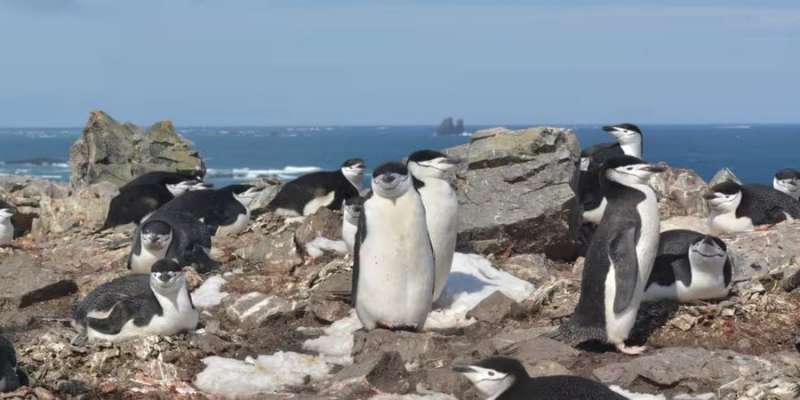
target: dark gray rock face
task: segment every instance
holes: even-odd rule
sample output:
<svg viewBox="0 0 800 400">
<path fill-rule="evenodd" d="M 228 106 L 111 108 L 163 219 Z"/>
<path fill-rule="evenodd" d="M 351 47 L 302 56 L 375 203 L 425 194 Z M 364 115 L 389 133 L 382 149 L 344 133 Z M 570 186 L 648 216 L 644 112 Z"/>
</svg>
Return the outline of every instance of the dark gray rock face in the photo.
<svg viewBox="0 0 800 400">
<path fill-rule="evenodd" d="M 446 150 L 448 154 L 461 157 L 465 161 L 456 173 L 459 199 L 459 249 L 470 249 L 482 254 L 503 252 L 510 248 L 512 253 L 544 253 L 550 258 L 571 259 L 576 256 L 574 228 L 579 220 L 579 205 L 577 201 L 578 163 L 580 148 L 574 132 L 568 129 L 540 127 L 513 131 L 501 128 L 479 131 L 474 134 L 470 143 Z"/>
<path fill-rule="evenodd" d="M 71 185 L 85 185 L 104 181 L 109 182 L 118 187 L 144 173 L 155 171 L 171 171 L 192 174 L 203 173 L 204 166 L 193 144 L 176 132 L 174 127 L 170 121 L 158 122 L 146 130 L 129 123 L 121 124 L 102 111 L 92 112 L 80 139 L 72 145 L 70 151 Z"/>
</svg>

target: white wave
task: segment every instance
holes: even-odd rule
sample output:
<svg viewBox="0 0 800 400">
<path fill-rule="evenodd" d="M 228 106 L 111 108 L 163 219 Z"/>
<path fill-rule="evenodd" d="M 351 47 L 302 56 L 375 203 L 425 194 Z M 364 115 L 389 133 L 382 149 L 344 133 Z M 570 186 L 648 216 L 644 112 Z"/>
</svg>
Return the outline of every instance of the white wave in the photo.
<svg viewBox="0 0 800 400">
<path fill-rule="evenodd" d="M 245 168 L 219 169 L 209 168 L 206 173 L 207 177 L 231 178 L 238 180 L 245 180 L 256 179 L 260 177 L 278 176 L 284 179 L 289 179 L 310 173 L 319 171 L 322 169 L 315 166 L 287 166 L 280 169 L 255 169 Z"/>
<path fill-rule="evenodd" d="M 715 128 L 717 129 L 750 129 L 753 127 L 749 125 L 730 125 L 728 126 L 719 126 Z"/>
</svg>

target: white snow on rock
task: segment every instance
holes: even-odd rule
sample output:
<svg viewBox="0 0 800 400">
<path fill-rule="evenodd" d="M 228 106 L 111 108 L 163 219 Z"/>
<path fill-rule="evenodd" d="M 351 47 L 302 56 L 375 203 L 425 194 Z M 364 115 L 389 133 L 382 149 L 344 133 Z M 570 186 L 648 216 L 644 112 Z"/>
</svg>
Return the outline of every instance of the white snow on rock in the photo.
<svg viewBox="0 0 800 400">
<path fill-rule="evenodd" d="M 534 285 L 493 267 L 488 259 L 479 255 L 471 254 L 455 253 L 452 268 L 444 292 L 426 321 L 425 329 L 443 329 L 467 326 L 476 321 L 467 318 L 466 314 L 486 298 L 498 290 L 511 299 L 518 302 L 523 301 L 534 293 Z"/>
<path fill-rule="evenodd" d="M 202 285 L 192 292 L 191 296 L 193 304 L 200 309 L 205 309 L 214 307 L 220 304 L 224 298 L 228 297 L 228 293 L 220 291 L 222 287 L 227 281 L 219 275 L 215 275 L 208 278 Z"/>
<path fill-rule="evenodd" d="M 352 350 L 354 343 L 354 332 L 363 327 L 357 316 L 353 309 L 347 317 L 335 322 L 324 330 L 324 334 L 317 338 L 308 340 L 303 343 L 303 349 L 319 353 L 325 359 L 335 364 L 346 365 L 352 364 Z"/>
<path fill-rule="evenodd" d="M 307 376 L 314 382 L 328 377 L 331 366 L 319 357 L 290 352 L 278 352 L 267 356 L 263 355 L 254 360 L 249 357 L 243 361 L 216 356 L 208 357 L 202 360 L 206 364 L 206 368 L 195 378 L 194 386 L 207 393 L 217 395 L 227 399 L 233 399 L 277 392 L 288 386 L 305 384 Z"/>
<path fill-rule="evenodd" d="M 325 251 L 331 251 L 341 255 L 349 253 L 345 242 L 341 240 L 333 240 L 320 236 L 305 245 L 305 249 L 307 254 L 312 257 L 321 257 Z"/>
<path fill-rule="evenodd" d="M 641 394 L 628 391 L 620 387 L 616 386 L 611 386 L 610 389 L 631 400 L 667 400 L 667 398 L 663 395 Z"/>
</svg>

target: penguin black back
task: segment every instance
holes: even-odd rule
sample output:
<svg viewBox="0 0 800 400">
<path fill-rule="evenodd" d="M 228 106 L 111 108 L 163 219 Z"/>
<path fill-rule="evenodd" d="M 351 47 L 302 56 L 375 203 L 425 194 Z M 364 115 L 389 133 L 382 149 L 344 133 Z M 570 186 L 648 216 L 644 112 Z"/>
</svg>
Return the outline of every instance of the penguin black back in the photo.
<svg viewBox="0 0 800 400">
<path fill-rule="evenodd" d="M 334 192 L 332 200 L 326 207 L 336 210 L 340 208 L 344 199 L 359 195 L 359 191 L 344 174 L 343 169 L 356 171 L 363 170 L 364 161 L 360 159 L 350 159 L 343 163 L 341 169 L 334 171 L 318 171 L 301 176 L 285 184 L 270 203 L 269 208 L 275 210 L 283 209 L 292 211 L 302 216 L 307 205 L 316 199 L 323 198 Z"/>
<path fill-rule="evenodd" d="M 0 334 L 0 393 L 16 390 L 18 387 L 28 385 L 28 377 L 18 365 L 15 351 L 12 342 Z"/>
</svg>

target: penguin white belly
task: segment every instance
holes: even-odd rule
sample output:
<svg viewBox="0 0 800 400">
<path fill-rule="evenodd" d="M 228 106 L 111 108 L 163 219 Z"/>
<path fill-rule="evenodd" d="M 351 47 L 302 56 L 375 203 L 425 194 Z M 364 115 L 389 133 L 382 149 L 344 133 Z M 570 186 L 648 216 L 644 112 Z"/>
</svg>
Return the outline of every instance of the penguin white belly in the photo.
<svg viewBox="0 0 800 400">
<path fill-rule="evenodd" d="M 229 236 L 236 235 L 244 231 L 248 227 L 250 220 L 250 212 L 247 208 L 247 212 L 243 214 L 239 214 L 233 224 L 219 227 L 215 236 Z"/>
<path fill-rule="evenodd" d="M 433 300 L 437 300 L 443 291 L 450 273 L 456 245 L 457 231 L 457 222 L 458 202 L 456 194 L 448 182 L 440 179 L 430 179 L 425 182 L 425 186 L 420 189 L 420 193 L 426 212 L 426 224 L 434 252 L 435 266 L 435 283 Z"/>
<path fill-rule="evenodd" d="M 7 220 L 0 222 L 0 245 L 5 245 L 11 243 L 13 240 L 14 228 L 9 218 Z"/>
<path fill-rule="evenodd" d="M 610 266 L 605 285 L 605 297 L 606 331 L 609 343 L 622 344 L 627 338 L 635 322 L 639 308 L 644 296 L 644 290 L 649 279 L 658 249 L 660 234 L 660 221 L 656 196 L 653 190 L 648 185 L 636 185 L 636 189 L 645 194 L 646 198 L 637 205 L 637 211 L 640 216 L 640 235 L 635 247 L 638 264 L 638 277 L 634 294 L 629 306 L 621 314 L 616 314 L 613 307 L 616 294 L 615 268 L 613 261 L 609 260 Z"/>
<path fill-rule="evenodd" d="M 141 246 L 140 254 L 131 254 L 131 269 L 133 273 L 150 273 L 152 265 L 157 261 L 165 258 L 168 248 L 166 247 L 158 251 L 150 251 L 145 246 Z"/>
<path fill-rule="evenodd" d="M 405 327 L 422 328 L 431 309 L 434 281 L 435 264 L 430 242 L 427 232 L 424 210 L 420 199 L 416 192 L 410 191 L 396 200 L 394 205 L 391 200 L 375 197 L 366 202 L 364 212 L 367 216 L 367 237 L 360 247 L 359 254 L 359 277 L 356 310 L 361 321 L 367 329 L 373 329 L 379 324 L 389 327 Z"/>
<path fill-rule="evenodd" d="M 729 292 L 729 288 L 725 286 L 724 278 L 721 272 L 719 274 L 701 273 L 696 270 L 692 272 L 692 283 L 687 287 L 682 281 L 677 281 L 671 285 L 667 286 L 652 284 L 647 290 L 645 294 L 645 301 L 674 300 L 681 302 L 690 302 L 698 300 L 707 300 L 727 297 Z"/>
<path fill-rule="evenodd" d="M 303 216 L 308 216 L 313 214 L 322 207 L 326 207 L 330 205 L 333 201 L 337 192 L 332 191 L 323 196 L 317 197 L 308 202 L 303 208 Z"/>
<path fill-rule="evenodd" d="M 745 232 L 754 230 L 754 226 L 751 219 L 746 217 L 737 218 L 735 213 L 727 213 L 725 214 L 712 214 L 709 218 L 709 227 L 712 233 L 717 234 L 735 233 L 740 232 Z"/>
<path fill-rule="evenodd" d="M 342 237 L 347 247 L 348 253 L 352 255 L 354 251 L 355 238 L 357 231 L 357 226 L 344 219 L 342 226 Z"/>
<path fill-rule="evenodd" d="M 599 206 L 593 209 L 584 211 L 583 214 L 583 219 L 596 225 L 600 223 L 604 214 L 607 205 L 607 201 L 605 197 L 603 197 L 601 202 Z"/>
</svg>

